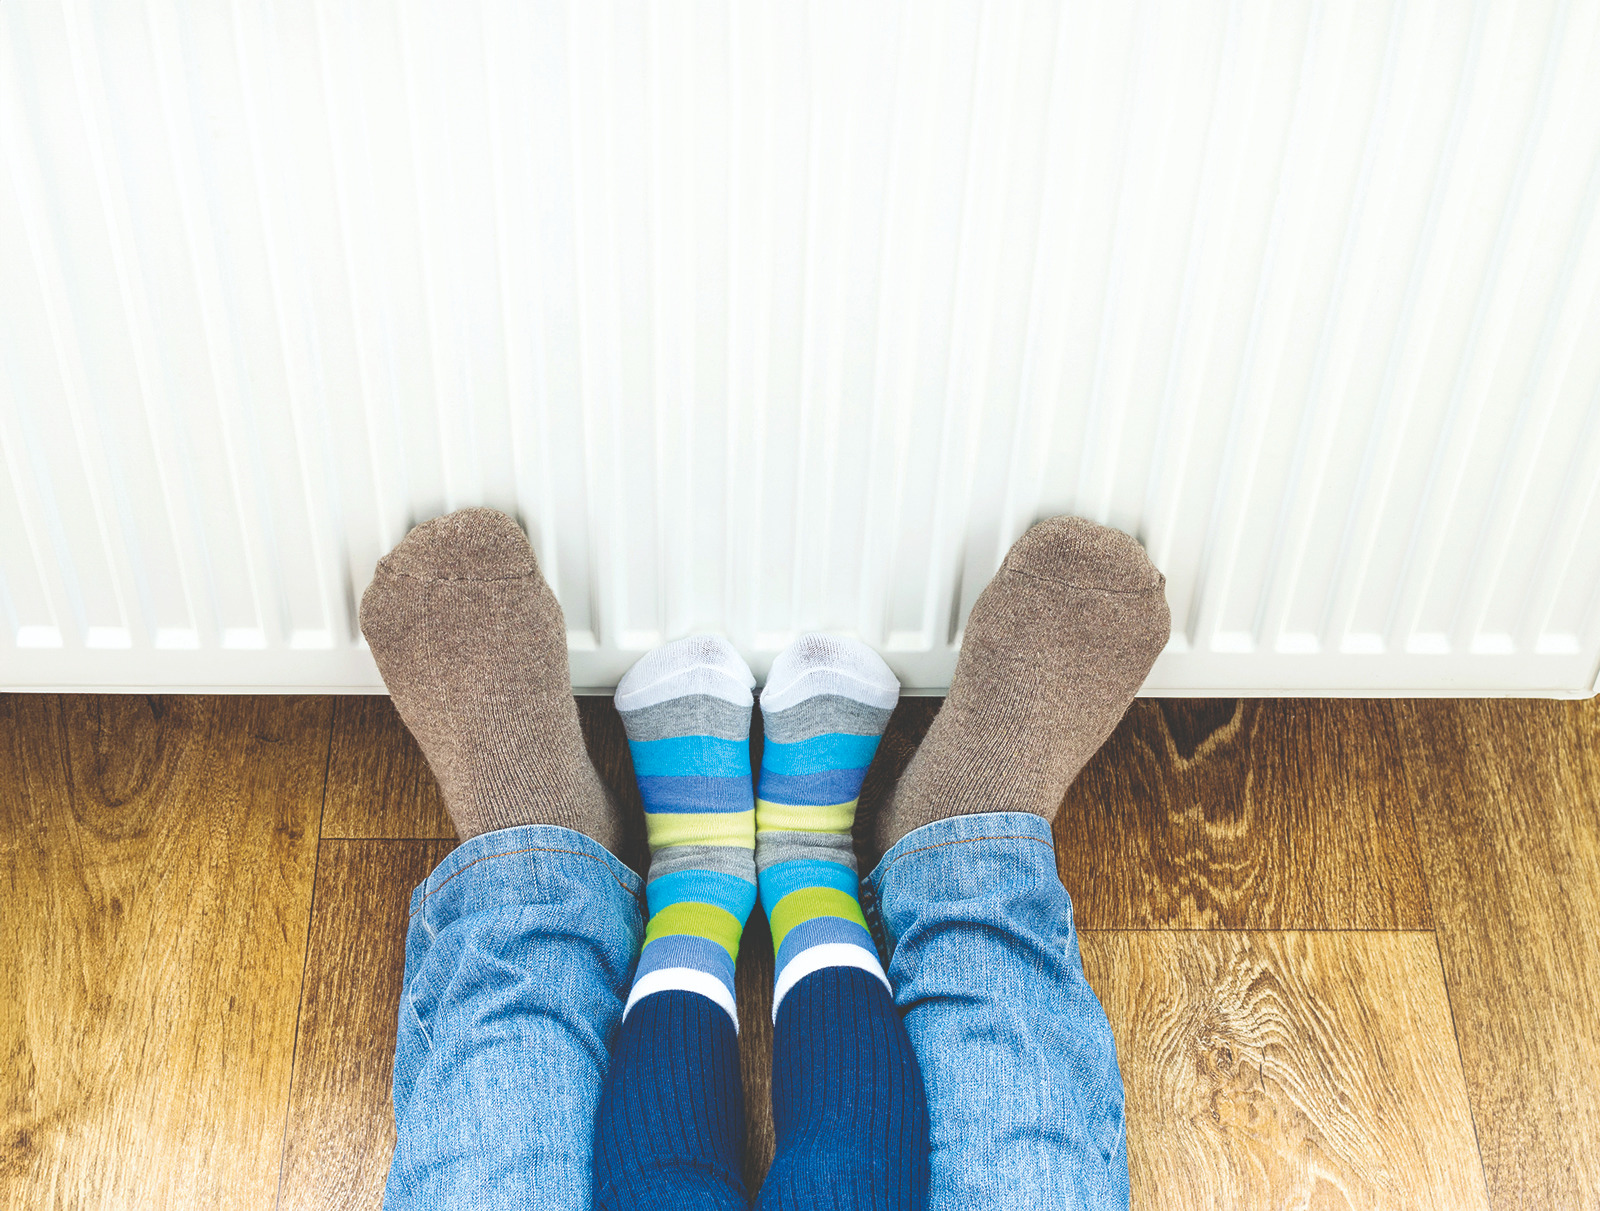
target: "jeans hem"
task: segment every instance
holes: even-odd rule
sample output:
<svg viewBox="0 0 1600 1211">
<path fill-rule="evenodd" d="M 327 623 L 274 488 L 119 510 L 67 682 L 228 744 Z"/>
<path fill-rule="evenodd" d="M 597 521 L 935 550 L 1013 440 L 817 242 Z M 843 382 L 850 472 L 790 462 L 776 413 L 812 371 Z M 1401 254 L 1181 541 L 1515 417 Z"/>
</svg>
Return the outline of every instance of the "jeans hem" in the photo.
<svg viewBox="0 0 1600 1211">
<path fill-rule="evenodd" d="M 893 955 L 894 943 L 884 926 L 880 905 L 884 884 L 892 868 L 904 859 L 936 849 L 963 843 L 1033 841 L 1055 850 L 1050 822 L 1032 812 L 989 812 L 953 816 L 931 822 L 911 831 L 889 848 L 861 885 L 861 904 L 868 928 L 877 946 L 880 958 L 886 970 Z"/>
<path fill-rule="evenodd" d="M 413 890 L 410 903 L 410 917 L 416 918 L 430 899 L 454 879 L 491 860 L 526 856 L 541 853 L 586 859 L 598 863 L 608 876 L 644 911 L 645 901 L 642 878 L 596 841 L 575 830 L 558 825 L 536 824 L 516 826 L 477 835 L 462 844 L 445 857 L 426 879 Z M 470 878 L 485 878 L 487 871 L 476 871 Z"/>
</svg>

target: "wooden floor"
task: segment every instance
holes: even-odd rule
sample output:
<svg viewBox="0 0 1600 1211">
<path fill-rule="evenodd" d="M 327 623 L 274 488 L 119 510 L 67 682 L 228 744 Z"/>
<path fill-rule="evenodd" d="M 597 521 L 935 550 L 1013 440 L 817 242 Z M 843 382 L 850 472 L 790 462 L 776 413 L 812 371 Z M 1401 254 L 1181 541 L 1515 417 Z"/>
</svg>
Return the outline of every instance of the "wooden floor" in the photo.
<svg viewBox="0 0 1600 1211">
<path fill-rule="evenodd" d="M 1073 788 L 1055 829 L 1060 873 L 1074 900 L 1085 967 L 1113 1022 L 1126 1081 L 1134 1205 L 1148 1207 L 1579 1208 L 1600 1205 L 1600 702 L 1141 701 Z M 0 1206 L 20 1208 L 377 1208 L 392 1142 L 388 1087 L 409 890 L 454 844 L 427 770 L 385 699 L 63 697 L 0 696 Z M 771 951 L 758 912 L 740 966 L 753 1172 L 771 1149 L 764 1100 Z M 938 704 L 908 699 L 897 713 L 864 799 L 880 801 Z M 583 701 L 590 748 L 613 785 L 633 790 L 619 725 L 607 700 Z M 638 829 L 625 858 L 643 857 Z"/>
</svg>

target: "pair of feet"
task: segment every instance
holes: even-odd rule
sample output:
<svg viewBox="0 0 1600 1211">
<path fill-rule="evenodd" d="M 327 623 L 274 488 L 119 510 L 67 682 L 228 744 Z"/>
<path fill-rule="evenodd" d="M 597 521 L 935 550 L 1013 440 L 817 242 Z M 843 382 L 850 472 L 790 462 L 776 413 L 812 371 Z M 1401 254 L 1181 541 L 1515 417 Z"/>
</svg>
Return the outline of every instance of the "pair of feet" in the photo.
<svg viewBox="0 0 1600 1211">
<path fill-rule="evenodd" d="M 619 810 L 588 759 L 571 691 L 564 620 L 523 532 L 512 519 L 491 509 L 467 509 L 419 525 L 382 561 L 362 600 L 360 622 L 397 709 L 425 753 L 461 839 L 526 823 L 573 827 L 616 853 L 622 832 Z M 880 852 L 917 827 L 954 815 L 1024 810 L 1052 819 L 1072 779 L 1122 717 L 1170 633 L 1163 578 L 1131 537 L 1076 518 L 1052 518 L 1036 525 L 1018 540 L 970 613 L 948 697 L 875 827 Z"/>
</svg>

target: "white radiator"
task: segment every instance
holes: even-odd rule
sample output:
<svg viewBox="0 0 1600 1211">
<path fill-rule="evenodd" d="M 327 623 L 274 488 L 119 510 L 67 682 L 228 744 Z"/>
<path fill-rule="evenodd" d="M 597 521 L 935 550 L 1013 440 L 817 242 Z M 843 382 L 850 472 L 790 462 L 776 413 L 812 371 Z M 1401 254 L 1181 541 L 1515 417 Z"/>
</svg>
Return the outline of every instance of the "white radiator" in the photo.
<svg viewBox="0 0 1600 1211">
<path fill-rule="evenodd" d="M 353 622 L 373 562 L 418 519 L 477 502 L 521 517 L 567 612 L 575 682 L 603 688 L 652 644 L 702 628 L 726 632 L 761 671 L 789 637 L 810 627 L 855 632 L 881 649 L 910 688 L 947 683 L 966 611 L 1012 539 L 1036 516 L 1075 512 L 1135 533 L 1168 576 L 1175 633 L 1148 686 L 1153 693 L 1594 693 L 1600 649 L 1600 0 L 1058 3 L 416 0 L 5 0 L 0 18 L 0 684 L 12 688 L 369 690 L 381 685 Z"/>
</svg>

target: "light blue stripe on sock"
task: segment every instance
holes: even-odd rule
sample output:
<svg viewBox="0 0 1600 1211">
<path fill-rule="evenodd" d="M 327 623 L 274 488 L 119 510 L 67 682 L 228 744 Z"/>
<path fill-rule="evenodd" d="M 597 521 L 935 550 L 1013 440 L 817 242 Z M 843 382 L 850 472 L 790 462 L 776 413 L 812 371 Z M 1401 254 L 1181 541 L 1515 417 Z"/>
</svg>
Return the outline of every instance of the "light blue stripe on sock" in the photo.
<svg viewBox="0 0 1600 1211">
<path fill-rule="evenodd" d="M 636 776 L 640 777 L 697 775 L 716 777 L 748 776 L 750 772 L 748 740 L 731 740 L 709 735 L 686 735 L 648 741 L 629 741 Z"/>
<path fill-rule="evenodd" d="M 788 775 L 775 773 L 763 766 L 760 779 L 759 798 L 771 803 L 810 806 L 845 803 L 857 797 L 866 772 L 864 768 L 828 770 L 810 774 Z"/>
<path fill-rule="evenodd" d="M 751 811 L 754 805 L 753 789 L 749 775 L 724 777 L 680 776 L 638 776 L 637 781 L 646 813 L 706 813 Z"/>
<path fill-rule="evenodd" d="M 794 891 L 808 887 L 829 887 L 859 898 L 859 882 L 856 872 L 844 864 L 818 859 L 802 859 L 780 863 L 769 867 L 760 873 L 759 880 L 762 903 L 769 913 L 787 895 Z"/>
<path fill-rule="evenodd" d="M 837 917 L 826 916 L 814 918 L 795 926 L 785 937 L 777 953 L 775 963 L 775 975 L 780 975 L 789 962 L 805 950 L 826 943 L 847 943 L 857 945 L 877 958 L 877 951 L 869 932 L 857 923 Z"/>
<path fill-rule="evenodd" d="M 655 939 L 643 948 L 635 974 L 635 981 L 652 971 L 675 967 L 685 967 L 707 972 L 720 980 L 732 991 L 734 987 L 734 963 L 725 949 L 711 940 L 693 935 L 670 935 Z"/>
<path fill-rule="evenodd" d="M 762 772 L 783 775 L 806 775 L 832 770 L 858 769 L 865 770 L 874 756 L 880 737 L 839 733 L 828 733 L 791 743 L 767 742 L 763 747 Z"/>
<path fill-rule="evenodd" d="M 649 912 L 653 916 L 668 905 L 681 902 L 705 903 L 722 908 L 742 922 L 747 918 L 755 903 L 756 887 L 748 880 L 718 871 L 690 869 L 650 879 L 646 890 Z"/>
</svg>

